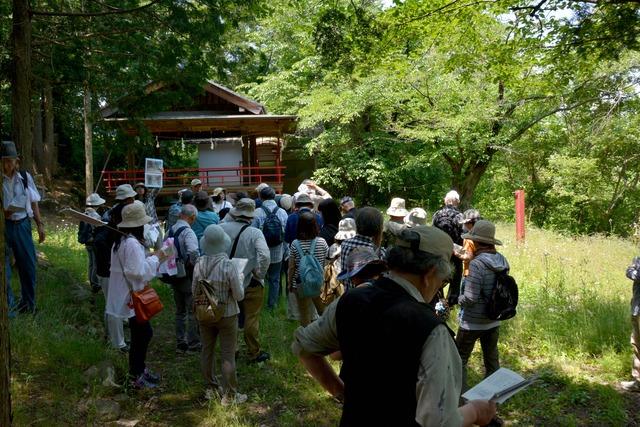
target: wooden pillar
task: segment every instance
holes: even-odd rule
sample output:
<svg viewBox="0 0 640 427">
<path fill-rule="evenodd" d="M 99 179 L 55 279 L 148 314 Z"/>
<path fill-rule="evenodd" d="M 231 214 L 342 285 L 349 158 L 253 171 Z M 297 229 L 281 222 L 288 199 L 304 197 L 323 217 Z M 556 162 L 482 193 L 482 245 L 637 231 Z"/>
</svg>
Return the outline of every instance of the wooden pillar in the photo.
<svg viewBox="0 0 640 427">
<path fill-rule="evenodd" d="M 85 80 L 84 87 L 83 107 L 84 127 L 84 137 L 85 159 L 85 188 L 86 196 L 89 196 L 94 191 L 93 172 L 93 155 L 91 106 L 91 92 L 88 84 Z"/>
</svg>

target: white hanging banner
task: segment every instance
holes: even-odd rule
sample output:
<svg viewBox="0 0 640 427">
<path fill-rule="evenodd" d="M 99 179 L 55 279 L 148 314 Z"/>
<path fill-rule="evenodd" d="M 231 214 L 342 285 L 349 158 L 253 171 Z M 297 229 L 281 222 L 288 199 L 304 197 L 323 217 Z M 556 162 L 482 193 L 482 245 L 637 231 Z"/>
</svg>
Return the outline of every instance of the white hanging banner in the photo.
<svg viewBox="0 0 640 427">
<path fill-rule="evenodd" d="M 163 188 L 163 159 L 145 158 L 145 186 L 148 188 Z"/>
</svg>

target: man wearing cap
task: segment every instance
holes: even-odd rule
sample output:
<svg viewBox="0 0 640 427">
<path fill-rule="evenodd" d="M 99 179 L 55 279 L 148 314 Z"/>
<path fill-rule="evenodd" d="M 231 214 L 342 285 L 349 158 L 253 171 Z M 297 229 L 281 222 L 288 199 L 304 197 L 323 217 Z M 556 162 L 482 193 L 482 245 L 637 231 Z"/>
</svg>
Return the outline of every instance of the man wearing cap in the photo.
<svg viewBox="0 0 640 427">
<path fill-rule="evenodd" d="M 372 285 L 353 289 L 327 307 L 322 317 L 304 328 L 295 330 L 292 349 L 310 374 L 334 397 L 344 402 L 341 422 L 341 426 L 364 425 L 401 426 L 454 426 L 487 425 L 495 413 L 497 407 L 493 402 L 476 400 L 458 408 L 462 384 L 462 365 L 449 329 L 435 314 L 433 308 L 426 303 L 432 300 L 452 270 L 449 261 L 454 242 L 445 233 L 433 227 L 420 226 L 410 229 L 399 229 L 397 244 L 389 250 L 386 259 L 390 272 Z M 339 377 L 324 357 L 338 350 L 342 353 L 343 363 Z"/>
<path fill-rule="evenodd" d="M 351 218 L 355 220 L 356 210 L 355 203 L 351 196 L 346 196 L 341 199 L 340 204 L 340 208 L 344 219 Z"/>
<path fill-rule="evenodd" d="M 35 220 L 39 239 L 39 243 L 43 243 L 46 236 L 38 205 L 41 198 L 31 175 L 27 172 L 19 169 L 18 164 L 18 154 L 14 143 L 10 141 L 2 141 L 3 183 L 3 205 L 5 221 L 5 262 L 7 286 L 9 309 L 13 309 L 14 297 L 10 286 L 11 278 L 10 251 L 14 256 L 21 283 L 21 298 L 17 306 L 17 310 L 22 313 L 35 312 L 36 306 L 36 253 L 32 235 L 31 217 Z"/>
<path fill-rule="evenodd" d="M 464 291 L 458 299 L 462 310 L 459 316 L 460 324 L 456 337 L 456 342 L 463 366 L 463 390 L 467 389 L 466 373 L 468 360 L 473 350 L 476 341 L 480 340 L 483 356 L 486 377 L 500 368 L 499 362 L 498 343 L 500 321 L 489 319 L 487 315 L 488 295 L 490 295 L 496 283 L 497 274 L 501 272 L 509 273 L 509 265 L 505 257 L 496 251 L 496 245 L 502 245 L 501 241 L 495 239 L 495 225 L 485 220 L 478 220 L 471 231 L 462 235 L 463 239 L 468 239 L 474 242 L 474 257 L 469 264 L 469 274 L 465 279 Z"/>
<path fill-rule="evenodd" d="M 228 253 L 230 258 L 244 258 L 248 261 L 243 271 L 244 275 L 244 281 L 243 285 L 245 294 L 242 304 L 245 318 L 244 325 L 244 337 L 248 352 L 249 362 L 254 363 L 264 362 L 270 358 L 270 354 L 262 350 L 259 341 L 259 320 L 264 298 L 264 291 L 263 282 L 270 264 L 270 252 L 263 234 L 259 229 L 250 226 L 255 216 L 255 202 L 248 198 L 241 198 L 229 212 L 230 221 L 219 224 L 230 238 L 232 243 Z"/>
<path fill-rule="evenodd" d="M 299 193 L 295 198 L 295 205 L 296 211 L 289 215 L 285 229 L 285 241 L 290 244 L 296 239 L 299 215 L 305 211 L 310 211 L 314 208 L 314 203 L 309 195 L 305 193 Z M 320 229 L 324 223 L 321 215 L 316 213 L 316 220 Z"/>
<path fill-rule="evenodd" d="M 433 214 L 432 225 L 446 232 L 452 239 L 455 244 L 462 245 L 463 241 L 461 235 L 463 231 L 461 226 L 462 214 L 458 209 L 460 198 L 459 194 L 454 190 L 447 192 L 444 198 L 444 202 L 445 206 Z M 457 303 L 458 297 L 460 293 L 460 286 L 462 275 L 462 262 L 459 258 L 452 254 L 451 259 L 455 269 L 450 282 L 447 298 L 449 307 L 454 307 Z"/>
<path fill-rule="evenodd" d="M 202 187 L 202 182 L 200 179 L 196 178 L 191 181 L 191 190 L 194 195 L 201 191 Z"/>
<path fill-rule="evenodd" d="M 100 291 L 101 287 L 97 276 L 96 251 L 94 244 L 94 240 L 95 226 L 82 221 L 79 223 L 78 236 L 78 243 L 84 244 L 87 251 L 88 259 L 88 278 L 93 292 L 96 293 Z M 101 220 L 101 216 L 96 209 L 100 206 L 104 205 L 105 200 L 96 193 L 92 193 L 86 200 L 86 205 L 85 214 L 97 220 Z"/>
<path fill-rule="evenodd" d="M 198 351 L 201 346 L 197 327 L 192 308 L 193 299 L 192 288 L 193 269 L 199 256 L 199 242 L 191 227 L 198 217 L 198 212 L 195 206 L 190 204 L 186 204 L 182 206 L 179 218 L 169 231 L 168 237 L 173 237 L 175 246 L 179 247 L 179 251 L 187 275 L 171 285 L 176 306 L 175 319 L 176 342 L 177 352 Z"/>
<path fill-rule="evenodd" d="M 266 219 L 272 215 L 275 215 L 274 222 L 279 222 L 280 228 L 280 238 L 279 242 L 268 242 L 270 253 L 270 263 L 266 278 L 269 283 L 267 306 L 268 310 L 273 310 L 277 304 L 280 293 L 281 272 L 284 249 L 284 232 L 288 217 L 284 209 L 278 207 L 275 201 L 275 190 L 270 187 L 265 187 L 260 191 L 259 195 L 262 202 L 260 208 L 256 210 L 253 222 L 253 226 L 265 232 L 264 227 Z"/>
</svg>

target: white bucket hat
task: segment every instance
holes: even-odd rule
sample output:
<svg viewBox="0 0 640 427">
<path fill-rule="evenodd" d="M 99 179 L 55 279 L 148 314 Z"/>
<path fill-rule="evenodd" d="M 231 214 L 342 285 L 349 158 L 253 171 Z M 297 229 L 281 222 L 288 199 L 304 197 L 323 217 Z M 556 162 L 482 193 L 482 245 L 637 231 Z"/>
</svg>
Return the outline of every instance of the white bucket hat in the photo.
<svg viewBox="0 0 640 427">
<path fill-rule="evenodd" d="M 426 225 L 427 213 L 424 209 L 420 208 L 412 208 L 402 222 L 409 227 L 414 227 L 422 225 Z"/>
<path fill-rule="evenodd" d="M 396 217 L 404 217 L 410 213 L 406 210 L 405 203 L 405 199 L 399 198 L 392 198 L 390 206 L 387 210 L 386 213 L 391 216 Z"/>
<path fill-rule="evenodd" d="M 136 192 L 135 192 L 130 184 L 123 184 L 119 186 L 118 186 L 116 190 L 116 194 L 115 199 L 118 200 L 123 200 L 129 198 L 138 196 Z"/>
<path fill-rule="evenodd" d="M 283 194 L 281 198 L 280 199 L 280 207 L 287 211 L 289 211 L 292 207 L 293 203 L 293 199 L 291 195 L 287 194 Z"/>
<path fill-rule="evenodd" d="M 356 235 L 356 224 L 354 219 L 350 218 L 346 218 L 339 221 L 338 231 L 333 239 L 343 241 L 353 237 Z"/>
<path fill-rule="evenodd" d="M 86 199 L 86 206 L 98 206 L 102 205 L 106 202 L 105 199 L 101 198 L 97 193 L 93 193 L 88 197 Z"/>
<path fill-rule="evenodd" d="M 143 203 L 139 201 L 134 201 L 134 203 L 125 206 L 122 210 L 122 222 L 118 223 L 118 228 L 132 228 L 139 227 L 151 222 L 152 218 L 146 215 L 145 207 Z"/>
<path fill-rule="evenodd" d="M 200 246 L 204 255 L 215 255 L 221 253 L 226 253 L 227 249 L 231 246 L 231 239 L 219 225 L 211 224 L 204 231 L 203 235 L 200 239 Z"/>
<path fill-rule="evenodd" d="M 255 215 L 255 201 L 249 198 L 240 199 L 230 211 L 229 214 L 234 217 L 238 217 L 253 218 Z"/>
</svg>

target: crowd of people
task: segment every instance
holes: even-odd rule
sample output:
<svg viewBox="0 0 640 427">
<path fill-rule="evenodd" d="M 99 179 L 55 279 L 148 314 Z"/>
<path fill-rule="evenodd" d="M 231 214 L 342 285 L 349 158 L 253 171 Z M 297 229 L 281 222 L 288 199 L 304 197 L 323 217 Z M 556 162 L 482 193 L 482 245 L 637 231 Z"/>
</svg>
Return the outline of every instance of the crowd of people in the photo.
<svg viewBox="0 0 640 427">
<path fill-rule="evenodd" d="M 80 223 L 77 240 L 86 246 L 88 257 L 88 278 L 93 291 L 105 293 L 104 320 L 110 346 L 128 355 L 130 385 L 140 389 L 156 387 L 162 379 L 145 364 L 153 331 L 149 320 L 138 319 L 131 305 L 131 293 L 142 289 L 155 277 L 169 284 L 174 295 L 176 348 L 177 353 L 200 353 L 201 369 L 207 397 L 226 405 L 247 402 L 235 375 L 239 332 L 244 336 L 247 363 L 265 363 L 271 358 L 259 335 L 262 309 L 275 310 L 284 297 L 289 318 L 298 321 L 291 348 L 310 375 L 343 406 L 341 425 L 486 425 L 494 419 L 497 407 L 493 401 L 475 400 L 460 405 L 462 393 L 468 389 L 467 364 L 476 342 L 480 340 L 486 377 L 500 368 L 498 348 L 500 321 L 489 319 L 485 305 L 499 274 L 510 271 L 507 259 L 497 251 L 496 227 L 473 209 L 459 211 L 460 196 L 453 190 L 445 195 L 443 207 L 433 214 L 430 226 L 427 212 L 419 207 L 408 210 L 403 198 L 393 198 L 385 214 L 375 207 L 357 205 L 350 195 L 337 200 L 313 181 L 305 180 L 294 195 L 279 194 L 268 184 L 260 184 L 252 197 L 244 193 L 229 194 L 221 187 L 209 194 L 195 178 L 190 188 L 179 191 L 179 201 L 170 207 L 163 227 L 154 206 L 158 192 L 142 184 L 118 186 L 113 207 L 107 209 L 105 199 L 98 194 L 87 196 L 85 213 L 107 225 Z M 17 304 L 9 286 L 8 294 L 11 313 L 35 312 L 35 257 L 30 218 L 35 218 L 41 242 L 46 237 L 38 208 L 39 195 L 31 176 L 18 170 L 14 145 L 3 143 L 4 198 L 7 242 L 19 270 L 22 294 Z M 176 273 L 166 275 L 162 267 L 172 256 L 166 249 L 169 238 L 175 251 Z M 445 324 L 450 309 L 459 304 L 459 327 L 455 333 Z M 638 364 L 634 363 L 634 380 L 622 385 L 629 390 L 639 389 Z M 627 274 L 639 284 L 640 261 L 636 261 Z M 633 310 L 636 362 L 638 358 L 637 306 Z M 221 376 L 216 375 L 216 345 L 219 338 Z M 340 374 L 336 373 L 328 359 L 341 361 Z M 125 340 L 124 323 L 129 324 L 130 340 Z"/>
</svg>

